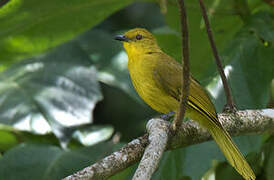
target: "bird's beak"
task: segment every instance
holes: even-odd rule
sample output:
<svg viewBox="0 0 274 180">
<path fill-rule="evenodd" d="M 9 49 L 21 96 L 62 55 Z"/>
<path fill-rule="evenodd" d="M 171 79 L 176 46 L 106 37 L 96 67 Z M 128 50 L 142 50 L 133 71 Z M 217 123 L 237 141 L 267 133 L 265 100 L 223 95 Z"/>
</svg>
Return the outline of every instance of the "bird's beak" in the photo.
<svg viewBox="0 0 274 180">
<path fill-rule="evenodd" d="M 127 42 L 131 41 L 130 40 L 129 38 L 123 35 L 116 35 L 114 39 L 117 40 Z"/>
</svg>

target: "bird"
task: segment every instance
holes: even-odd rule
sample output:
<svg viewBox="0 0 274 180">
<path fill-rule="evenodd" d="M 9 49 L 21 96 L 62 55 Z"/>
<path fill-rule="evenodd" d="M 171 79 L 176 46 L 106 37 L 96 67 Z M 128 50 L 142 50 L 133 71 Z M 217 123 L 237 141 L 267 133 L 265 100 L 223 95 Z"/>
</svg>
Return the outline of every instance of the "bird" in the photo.
<svg viewBox="0 0 274 180">
<path fill-rule="evenodd" d="M 123 42 L 123 46 L 128 56 L 128 68 L 131 80 L 134 87 L 141 98 L 152 108 L 160 113 L 167 114 L 171 112 L 177 112 L 178 110 L 181 96 L 182 82 L 182 65 L 170 56 L 162 51 L 152 33 L 143 28 L 134 28 L 121 35 L 115 36 L 115 40 L 121 41 Z M 219 147 L 224 154 L 228 161 L 245 180 L 254 180 L 256 177 L 253 171 L 233 141 L 230 135 L 223 127 L 219 120 L 214 106 L 207 93 L 197 80 L 194 79 L 190 74 L 189 95 L 186 110 L 186 116 L 197 122 L 200 125 L 208 130 Z"/>
</svg>

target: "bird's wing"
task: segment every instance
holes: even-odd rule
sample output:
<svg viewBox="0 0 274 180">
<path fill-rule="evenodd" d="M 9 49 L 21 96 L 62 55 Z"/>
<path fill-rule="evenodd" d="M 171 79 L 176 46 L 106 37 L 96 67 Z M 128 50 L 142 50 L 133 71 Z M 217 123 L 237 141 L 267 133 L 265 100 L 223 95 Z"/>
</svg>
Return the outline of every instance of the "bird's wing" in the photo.
<svg viewBox="0 0 274 180">
<path fill-rule="evenodd" d="M 153 71 L 153 76 L 155 80 L 156 86 L 157 86 L 161 89 L 163 89 L 166 93 L 174 98 L 179 101 L 180 101 L 180 93 L 182 78 L 182 66 L 176 61 L 170 57 L 163 53 L 160 53 L 157 62 Z"/>
<path fill-rule="evenodd" d="M 182 84 L 182 66 L 175 60 L 166 54 L 162 53 L 159 57 L 158 62 L 154 69 L 153 75 L 157 86 L 162 89 L 168 94 L 173 97 L 178 101 L 180 101 L 181 92 Z M 220 125 L 219 121 L 217 119 L 216 111 L 214 106 L 211 101 L 207 93 L 199 83 L 199 82 L 195 80 L 191 75 L 190 77 L 189 98 L 188 105 L 199 112 L 203 114 L 209 118 L 217 124 Z"/>
<path fill-rule="evenodd" d="M 196 81 L 192 76 L 190 79 L 190 87 L 189 100 L 188 104 L 190 105 L 194 108 L 195 106 L 196 110 L 205 115 L 210 119 L 216 124 L 219 126 L 221 126 L 220 122 L 218 120 L 215 108 L 208 95 L 206 91 L 199 83 L 200 82 Z"/>
</svg>

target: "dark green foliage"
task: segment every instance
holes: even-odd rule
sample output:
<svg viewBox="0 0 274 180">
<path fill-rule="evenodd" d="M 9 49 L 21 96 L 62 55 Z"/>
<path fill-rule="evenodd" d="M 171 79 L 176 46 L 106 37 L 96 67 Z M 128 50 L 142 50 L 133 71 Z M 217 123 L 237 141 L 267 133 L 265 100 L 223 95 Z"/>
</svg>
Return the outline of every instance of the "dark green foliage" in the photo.
<svg viewBox="0 0 274 180">
<path fill-rule="evenodd" d="M 113 40 L 114 35 L 119 34 L 136 27 L 144 27 L 153 32 L 163 50 L 176 59 L 181 62 L 181 46 L 179 16 L 175 1 L 168 1 L 167 14 L 162 14 L 156 1 L 131 3 L 131 0 L 95 0 L 71 1 L 61 0 L 57 1 L 11 0 L 0 7 L 0 150 L 2 154 L 0 161 L 0 179 L 34 179 L 60 179 L 91 164 L 119 148 L 123 144 L 143 134 L 147 120 L 157 114 L 140 99 L 132 86 L 127 69 L 127 57 L 120 43 Z M 270 94 L 274 92 L 273 84 L 274 72 L 274 9 L 261 0 L 251 1 L 208 0 L 205 5 L 210 9 L 209 14 L 213 32 L 220 55 L 228 73 L 228 78 L 236 104 L 239 109 L 265 108 L 270 101 Z M 153 179 L 185 180 L 206 178 L 215 175 L 215 179 L 242 179 L 226 161 L 215 142 L 211 141 L 181 149 L 165 152 Z M 221 111 L 225 102 L 225 98 L 213 58 L 197 1 L 187 1 L 187 6 L 190 31 L 190 54 L 191 72 L 210 92 L 217 111 Z M 259 179 L 273 180 L 274 158 L 273 138 L 269 133 L 258 135 L 233 138 L 241 151 L 247 158 Z M 110 178 L 112 180 L 126 180 L 131 178 L 137 165 L 134 165 Z M 121 144 L 116 145 L 111 142 L 113 136 L 120 137 Z"/>
<path fill-rule="evenodd" d="M 97 145 L 91 147 L 87 147 L 75 150 L 63 150 L 56 146 L 44 145 L 40 145 L 22 144 L 14 148 L 6 153 L 4 157 L 0 159 L 0 177 L 11 180 L 16 180 L 20 177 L 21 180 L 38 179 L 44 180 L 53 179 L 60 179 L 65 177 L 76 171 L 89 165 L 99 159 L 107 155 L 115 149 L 113 145 L 109 143 L 105 143 Z"/>
</svg>

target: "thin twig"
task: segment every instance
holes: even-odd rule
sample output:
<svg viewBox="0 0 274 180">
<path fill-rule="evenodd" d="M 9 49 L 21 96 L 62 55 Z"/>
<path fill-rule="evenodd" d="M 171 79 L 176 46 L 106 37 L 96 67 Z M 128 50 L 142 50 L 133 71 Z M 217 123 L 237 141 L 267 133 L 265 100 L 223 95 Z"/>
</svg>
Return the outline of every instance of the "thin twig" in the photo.
<svg viewBox="0 0 274 180">
<path fill-rule="evenodd" d="M 182 36 L 182 51 L 183 55 L 182 62 L 183 66 L 182 81 L 182 88 L 181 92 L 182 96 L 181 96 L 179 108 L 174 121 L 173 120 L 172 129 L 174 131 L 176 131 L 176 128 L 181 126 L 182 120 L 184 117 L 185 112 L 188 99 L 189 91 L 189 75 L 190 77 L 189 68 L 189 43 L 188 26 L 186 9 L 185 5 L 184 0 L 178 0 L 178 3 L 180 15 Z"/>
<path fill-rule="evenodd" d="M 140 163 L 132 179 L 135 180 L 142 180 L 146 179 L 146 180 L 150 179 L 157 168 L 161 158 L 166 148 L 168 140 L 169 135 L 170 123 L 167 121 L 160 119 L 151 119 L 147 124 L 147 130 L 149 134 L 149 144 L 146 148 Z"/>
<path fill-rule="evenodd" d="M 225 76 L 221 62 L 214 40 L 213 35 L 211 30 L 209 21 L 204 3 L 203 4 L 203 0 L 199 0 L 203 18 L 204 20 L 207 31 L 208 36 L 215 60 L 216 60 L 217 68 L 221 77 L 225 93 L 226 94 L 227 104 L 228 107 L 224 107 L 226 111 L 235 112 L 236 109 L 235 106 L 231 92 L 227 82 L 226 76 Z"/>
<path fill-rule="evenodd" d="M 94 164 L 68 177 L 64 178 L 64 180 L 89 180 L 106 179 L 115 174 L 125 169 L 140 160 L 144 152 L 149 140 L 147 134 L 132 141 L 123 147 L 118 151 L 114 152 L 108 156 L 100 160 Z M 238 111 L 234 114 L 228 114 L 226 113 L 218 114 L 218 119 L 222 124 L 224 128 L 228 131 L 231 136 L 235 136 L 255 134 L 261 134 L 265 132 L 273 131 L 274 125 L 274 109 L 264 109 L 262 110 L 250 110 Z M 171 136 L 168 140 L 168 145 L 166 150 L 168 150 L 187 146 L 204 142 L 212 139 L 208 131 L 200 126 L 194 121 L 186 121 L 188 122 L 183 122 L 181 126 L 179 127 L 175 136 Z M 170 126 L 169 122 L 165 120 L 166 126 Z M 197 164 L 200 162 L 192 162 Z"/>
</svg>

